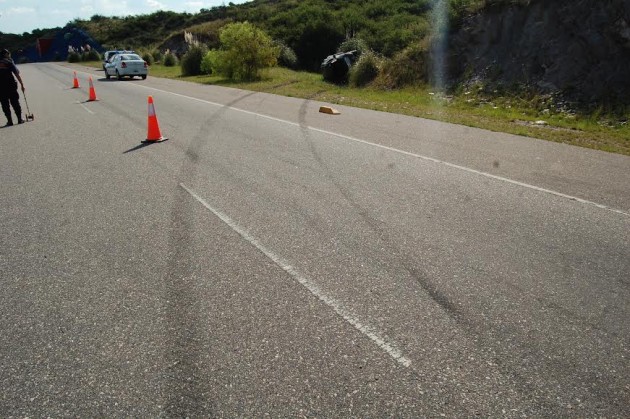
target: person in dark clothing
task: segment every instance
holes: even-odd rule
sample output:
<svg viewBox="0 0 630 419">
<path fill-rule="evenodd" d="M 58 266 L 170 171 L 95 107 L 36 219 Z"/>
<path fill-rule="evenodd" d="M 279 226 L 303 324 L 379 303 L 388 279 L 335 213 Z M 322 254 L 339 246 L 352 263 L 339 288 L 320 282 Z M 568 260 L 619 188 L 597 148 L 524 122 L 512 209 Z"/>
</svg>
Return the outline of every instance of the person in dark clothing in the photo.
<svg viewBox="0 0 630 419">
<path fill-rule="evenodd" d="M 8 50 L 4 49 L 0 51 L 0 100 L 2 109 L 7 119 L 7 124 L 4 126 L 13 126 L 13 121 L 11 114 L 11 109 L 11 105 L 17 117 L 18 124 L 23 123 L 21 107 L 19 101 L 18 87 L 15 78 L 19 81 L 23 93 L 25 88 L 18 69 L 11 58 Z"/>
</svg>

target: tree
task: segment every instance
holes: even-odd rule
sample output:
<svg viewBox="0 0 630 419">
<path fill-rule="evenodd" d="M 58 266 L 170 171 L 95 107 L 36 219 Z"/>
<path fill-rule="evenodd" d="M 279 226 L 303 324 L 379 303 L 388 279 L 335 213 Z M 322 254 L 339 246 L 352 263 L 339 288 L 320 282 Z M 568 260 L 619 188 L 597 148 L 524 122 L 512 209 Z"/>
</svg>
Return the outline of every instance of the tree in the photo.
<svg viewBox="0 0 630 419">
<path fill-rule="evenodd" d="M 212 71 L 233 79 L 252 80 L 258 78 L 261 69 L 276 65 L 280 50 L 265 32 L 248 22 L 227 24 L 220 33 L 221 49 L 213 55 L 212 64 Z"/>
</svg>

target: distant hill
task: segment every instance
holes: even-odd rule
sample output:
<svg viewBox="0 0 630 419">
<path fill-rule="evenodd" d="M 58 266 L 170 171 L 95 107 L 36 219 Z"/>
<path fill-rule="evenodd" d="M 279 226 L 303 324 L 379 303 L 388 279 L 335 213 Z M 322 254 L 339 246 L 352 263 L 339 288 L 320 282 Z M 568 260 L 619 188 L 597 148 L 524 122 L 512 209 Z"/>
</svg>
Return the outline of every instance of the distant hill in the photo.
<svg viewBox="0 0 630 419">
<path fill-rule="evenodd" d="M 67 28 L 76 27 L 86 32 L 106 48 L 134 47 L 157 47 L 170 37 L 191 29 L 198 35 L 212 38 L 213 34 L 203 33 L 203 24 L 214 22 L 248 21 L 262 27 L 273 37 L 295 50 L 304 68 L 316 69 L 322 58 L 334 51 L 342 40 L 348 37 L 362 37 L 374 51 L 389 57 L 428 35 L 432 26 L 431 10 L 436 0 L 346 0 L 340 1 L 318 0 L 256 0 L 242 4 L 212 7 L 194 14 L 161 11 L 147 15 L 119 17 L 92 16 L 89 20 L 77 19 L 68 23 Z M 450 20 L 455 24 L 468 14 L 478 11 L 485 0 L 450 0 Z M 22 41 L 19 47 L 23 47 L 25 41 L 34 42 L 34 36 Z M 512 3 L 520 0 L 496 0 L 503 3 Z M 19 45 L 14 39 L 10 43 L 13 48 Z"/>
</svg>

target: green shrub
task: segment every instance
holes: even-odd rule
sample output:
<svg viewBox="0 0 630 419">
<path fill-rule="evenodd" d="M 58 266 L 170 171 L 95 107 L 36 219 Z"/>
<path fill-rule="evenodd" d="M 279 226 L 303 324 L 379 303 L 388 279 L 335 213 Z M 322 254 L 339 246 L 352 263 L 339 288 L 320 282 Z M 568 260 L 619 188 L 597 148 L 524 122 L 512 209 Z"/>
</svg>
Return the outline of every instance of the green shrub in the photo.
<svg viewBox="0 0 630 419">
<path fill-rule="evenodd" d="M 360 58 L 363 53 L 369 51 L 369 48 L 367 44 L 363 39 L 354 37 L 356 38 L 347 39 L 347 40 L 341 43 L 337 49 L 337 53 L 341 53 L 353 51 L 356 51 L 354 55 L 357 59 Z"/>
<path fill-rule="evenodd" d="M 182 71 L 182 75 L 187 76 L 192 76 L 201 74 L 201 63 L 203 59 L 207 52 L 207 48 L 203 45 L 191 45 L 189 49 L 186 53 L 182 58 L 180 64 Z"/>
<path fill-rule="evenodd" d="M 164 55 L 163 61 L 163 65 L 167 67 L 172 67 L 177 65 L 178 63 L 177 57 L 172 53 L 169 52 Z"/>
<path fill-rule="evenodd" d="M 274 42 L 279 51 L 279 55 L 277 59 L 278 65 L 288 68 L 293 69 L 297 69 L 298 65 L 298 59 L 296 54 L 293 49 L 287 46 L 283 43 L 279 41 Z"/>
<path fill-rule="evenodd" d="M 81 61 L 81 56 L 79 53 L 75 52 L 70 52 L 67 59 L 69 63 L 76 63 Z"/>
<path fill-rule="evenodd" d="M 356 87 L 361 87 L 370 83 L 378 76 L 381 65 L 379 57 L 371 51 L 365 51 L 354 65 L 350 68 L 349 81 L 350 85 Z"/>
<path fill-rule="evenodd" d="M 153 65 L 155 61 L 153 55 L 149 52 L 144 52 L 142 55 L 142 59 L 147 62 L 148 65 Z"/>
<path fill-rule="evenodd" d="M 413 44 L 394 56 L 393 58 L 385 61 L 375 83 L 381 87 L 393 89 L 408 86 L 419 85 L 427 82 L 428 76 L 428 68 L 430 64 L 427 39 L 417 43 Z"/>
<path fill-rule="evenodd" d="M 204 56 L 201 62 L 200 69 L 202 74 L 211 74 L 216 71 L 218 63 L 218 58 L 221 52 L 217 50 L 209 50 Z"/>
<path fill-rule="evenodd" d="M 82 60 L 85 61 L 101 61 L 101 57 L 99 53 L 94 49 L 89 49 L 91 50 L 82 54 Z"/>
<path fill-rule="evenodd" d="M 259 71 L 263 68 L 276 65 L 280 50 L 264 31 L 247 22 L 233 23 L 225 26 L 220 35 L 221 49 L 216 55 L 213 71 L 229 78 L 244 80 L 253 80 L 259 77 Z"/>
<path fill-rule="evenodd" d="M 164 54 L 158 49 L 156 49 L 152 51 L 151 54 L 154 60 L 154 62 L 162 62 L 164 58 Z"/>
</svg>

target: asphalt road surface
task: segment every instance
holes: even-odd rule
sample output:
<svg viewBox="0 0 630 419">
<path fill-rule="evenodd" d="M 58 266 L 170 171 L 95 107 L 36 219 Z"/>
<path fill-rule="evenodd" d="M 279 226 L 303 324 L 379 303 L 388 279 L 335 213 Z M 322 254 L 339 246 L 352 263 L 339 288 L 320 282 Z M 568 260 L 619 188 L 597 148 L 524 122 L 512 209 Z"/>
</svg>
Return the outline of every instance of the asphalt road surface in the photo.
<svg viewBox="0 0 630 419">
<path fill-rule="evenodd" d="M 20 65 L 34 122 L 0 130 L 0 417 L 387 417 L 630 417 L 630 158 L 617 155 L 409 117 L 336 106 L 341 116 L 320 114 L 318 102 L 154 78 L 130 81 L 105 80 L 102 70 L 53 63 Z M 146 145 L 148 95 L 153 96 L 161 133 L 168 141 Z M 87 103 L 90 74 L 99 100 Z M 74 69 L 82 87 L 71 90 Z"/>
</svg>

